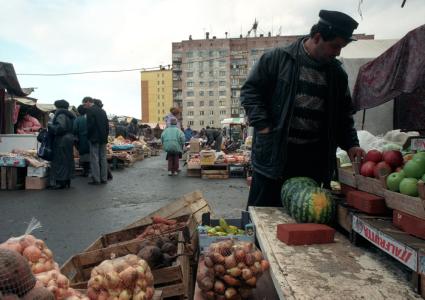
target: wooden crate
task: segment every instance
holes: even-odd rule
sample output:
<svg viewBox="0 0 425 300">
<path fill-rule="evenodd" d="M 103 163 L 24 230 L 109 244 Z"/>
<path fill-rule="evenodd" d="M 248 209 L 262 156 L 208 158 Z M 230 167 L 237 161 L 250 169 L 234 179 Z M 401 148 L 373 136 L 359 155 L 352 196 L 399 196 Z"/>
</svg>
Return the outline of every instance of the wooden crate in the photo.
<svg viewBox="0 0 425 300">
<path fill-rule="evenodd" d="M 110 246 L 110 247 L 82 253 L 76 255 L 70 258 L 61 268 L 61 273 L 65 275 L 70 281 L 70 286 L 77 289 L 87 288 L 87 281 L 89 280 L 92 269 L 103 261 L 111 258 L 111 256 L 120 257 L 129 254 L 138 254 L 140 241 L 132 241 L 127 243 L 122 243 Z M 188 292 L 188 284 L 190 268 L 189 259 L 185 247 L 182 231 L 179 234 L 179 240 L 177 253 L 178 257 L 172 266 L 158 269 L 152 271 L 154 278 L 154 284 L 155 288 L 161 289 L 163 293 L 164 298 L 179 296 L 187 296 Z"/>
<path fill-rule="evenodd" d="M 191 177 L 199 177 L 200 179 L 201 175 L 201 171 L 200 167 L 199 169 L 189 169 L 188 167 L 187 171 L 186 176 Z"/>
<path fill-rule="evenodd" d="M 24 189 L 25 187 L 25 180 L 27 169 L 28 168 L 16 167 L 0 167 L 0 189 L 3 190 L 13 190 Z"/>
<path fill-rule="evenodd" d="M 356 178 L 355 173 L 352 167 L 343 167 L 345 168 L 339 167 L 338 170 L 338 181 L 343 184 L 356 188 L 357 186 Z"/>
<path fill-rule="evenodd" d="M 384 188 L 382 184 L 382 181 L 374 178 L 367 177 L 360 175 L 356 174 L 357 189 L 359 190 L 380 196 L 384 196 Z"/>
<path fill-rule="evenodd" d="M 84 252 L 91 251 L 106 248 L 112 246 L 116 246 L 116 244 L 120 244 L 125 245 L 126 242 L 134 241 L 136 237 L 142 233 L 148 226 L 152 225 L 152 221 L 150 224 L 146 224 L 113 232 L 102 235 L 98 240 L 101 242 L 94 243 L 88 248 Z M 184 222 L 186 223 L 185 227 L 187 227 L 191 236 L 195 233 L 197 226 L 196 222 L 191 215 L 183 215 L 185 216 L 180 216 L 174 219 L 178 222 Z M 164 232 L 165 235 L 172 232 Z M 180 231 L 184 229 L 182 226 L 179 230 Z"/>
<path fill-rule="evenodd" d="M 201 168 L 201 175 L 202 179 L 227 179 L 229 178 L 229 174 L 228 165 L 226 164 L 222 164 L 218 165 L 202 165 Z"/>
</svg>

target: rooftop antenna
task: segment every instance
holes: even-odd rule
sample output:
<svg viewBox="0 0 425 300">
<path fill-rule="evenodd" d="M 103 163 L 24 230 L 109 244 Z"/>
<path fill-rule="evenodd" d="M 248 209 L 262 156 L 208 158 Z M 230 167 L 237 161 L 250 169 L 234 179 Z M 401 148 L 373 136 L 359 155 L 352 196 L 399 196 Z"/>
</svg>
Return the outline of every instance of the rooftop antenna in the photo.
<svg viewBox="0 0 425 300">
<path fill-rule="evenodd" d="M 248 38 L 253 30 L 254 33 L 254 37 L 258 36 L 257 35 L 258 22 L 255 17 L 255 20 L 253 24 L 251 29 L 248 31 L 247 36 Z"/>
<path fill-rule="evenodd" d="M 282 26 L 279 26 L 279 27 L 278 31 L 277 36 L 280 36 L 282 31 Z"/>
</svg>

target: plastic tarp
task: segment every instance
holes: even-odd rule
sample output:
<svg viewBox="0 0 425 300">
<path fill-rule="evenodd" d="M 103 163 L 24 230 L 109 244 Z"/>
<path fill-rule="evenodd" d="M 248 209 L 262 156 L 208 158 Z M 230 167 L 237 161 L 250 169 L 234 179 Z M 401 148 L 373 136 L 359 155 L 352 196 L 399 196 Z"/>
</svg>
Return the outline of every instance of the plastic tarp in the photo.
<svg viewBox="0 0 425 300">
<path fill-rule="evenodd" d="M 26 96 L 27 94 L 21 88 L 14 69 L 13 65 L 10 63 L 0 62 L 0 88 L 6 89 L 9 94 L 12 94 L 18 96 Z"/>
<path fill-rule="evenodd" d="M 353 93 L 353 101 L 356 109 L 359 110 L 375 107 L 397 97 L 404 95 L 414 96 L 416 98 L 425 99 L 425 24 L 409 32 L 409 33 L 380 56 L 361 67 L 356 82 Z"/>
</svg>

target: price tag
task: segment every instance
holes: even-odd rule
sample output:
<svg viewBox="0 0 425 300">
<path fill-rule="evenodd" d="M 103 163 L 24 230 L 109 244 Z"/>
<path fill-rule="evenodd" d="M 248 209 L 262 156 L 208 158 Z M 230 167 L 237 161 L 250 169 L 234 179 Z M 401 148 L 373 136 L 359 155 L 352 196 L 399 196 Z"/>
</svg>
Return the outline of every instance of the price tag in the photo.
<svg viewBox="0 0 425 300">
<path fill-rule="evenodd" d="M 425 138 L 412 138 L 411 141 L 411 150 L 425 151 Z"/>
</svg>

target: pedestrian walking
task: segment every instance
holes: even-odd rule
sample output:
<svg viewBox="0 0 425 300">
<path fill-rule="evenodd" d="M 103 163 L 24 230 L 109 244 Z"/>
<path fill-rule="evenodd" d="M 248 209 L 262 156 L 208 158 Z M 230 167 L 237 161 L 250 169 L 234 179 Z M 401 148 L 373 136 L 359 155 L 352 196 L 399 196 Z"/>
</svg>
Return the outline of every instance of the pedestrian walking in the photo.
<svg viewBox="0 0 425 300">
<path fill-rule="evenodd" d="M 161 136 L 161 140 L 163 145 L 163 149 L 167 152 L 166 158 L 168 162 L 168 175 L 170 176 L 178 174 L 179 170 L 179 159 L 181 158 L 185 141 L 184 133 L 177 127 L 177 123 L 178 123 L 176 118 L 171 118 L 170 122 L 170 126 L 166 128 L 163 132 Z"/>
<path fill-rule="evenodd" d="M 74 144 L 73 127 L 73 123 L 75 118 L 74 114 L 69 111 L 69 103 L 65 100 L 57 100 L 54 104 L 56 108 L 55 114 L 53 120 L 48 126 L 48 130 L 53 137 L 52 151 L 53 157 L 51 163 L 50 183 L 51 183 L 50 189 L 62 189 L 70 187 L 71 179 L 74 174 L 74 167 L 73 148 Z"/>
<path fill-rule="evenodd" d="M 247 114 L 250 126 L 254 127 L 252 154 L 253 177 L 247 206 L 281 206 L 280 193 L 283 181 L 291 177 L 307 175 L 328 188 L 336 166 L 336 148 L 340 147 L 347 151 L 351 160 L 364 155 L 364 150 L 360 148 L 356 130 L 354 127 L 352 102 L 348 88 L 347 75 L 336 58 L 347 44 L 354 40 L 352 34 L 359 24 L 349 16 L 341 12 L 320 10 L 318 23 L 312 27 L 309 36 L 303 37 L 287 47 L 275 49 L 265 53 L 251 71 L 241 90 L 241 103 Z"/>
<path fill-rule="evenodd" d="M 83 168 L 83 176 L 86 177 L 89 175 L 90 167 L 90 147 L 89 142 L 87 136 L 87 118 L 86 113 L 87 109 L 83 105 L 79 105 L 77 109 L 79 116 L 74 120 L 73 131 L 75 138 L 76 142 L 75 144 L 77 149 L 79 153 L 79 160 L 80 164 Z"/>
<path fill-rule="evenodd" d="M 188 143 L 192 137 L 193 133 L 193 132 L 190 126 L 188 124 L 188 126 L 184 131 L 185 138 L 185 142 Z"/>
<path fill-rule="evenodd" d="M 82 100 L 87 110 L 87 135 L 90 146 L 90 162 L 92 181 L 88 184 L 97 185 L 107 183 L 108 176 L 108 169 L 106 153 L 106 146 L 108 141 L 109 129 L 109 122 L 106 113 L 102 108 L 102 103 L 100 100 L 87 97 Z"/>
</svg>

